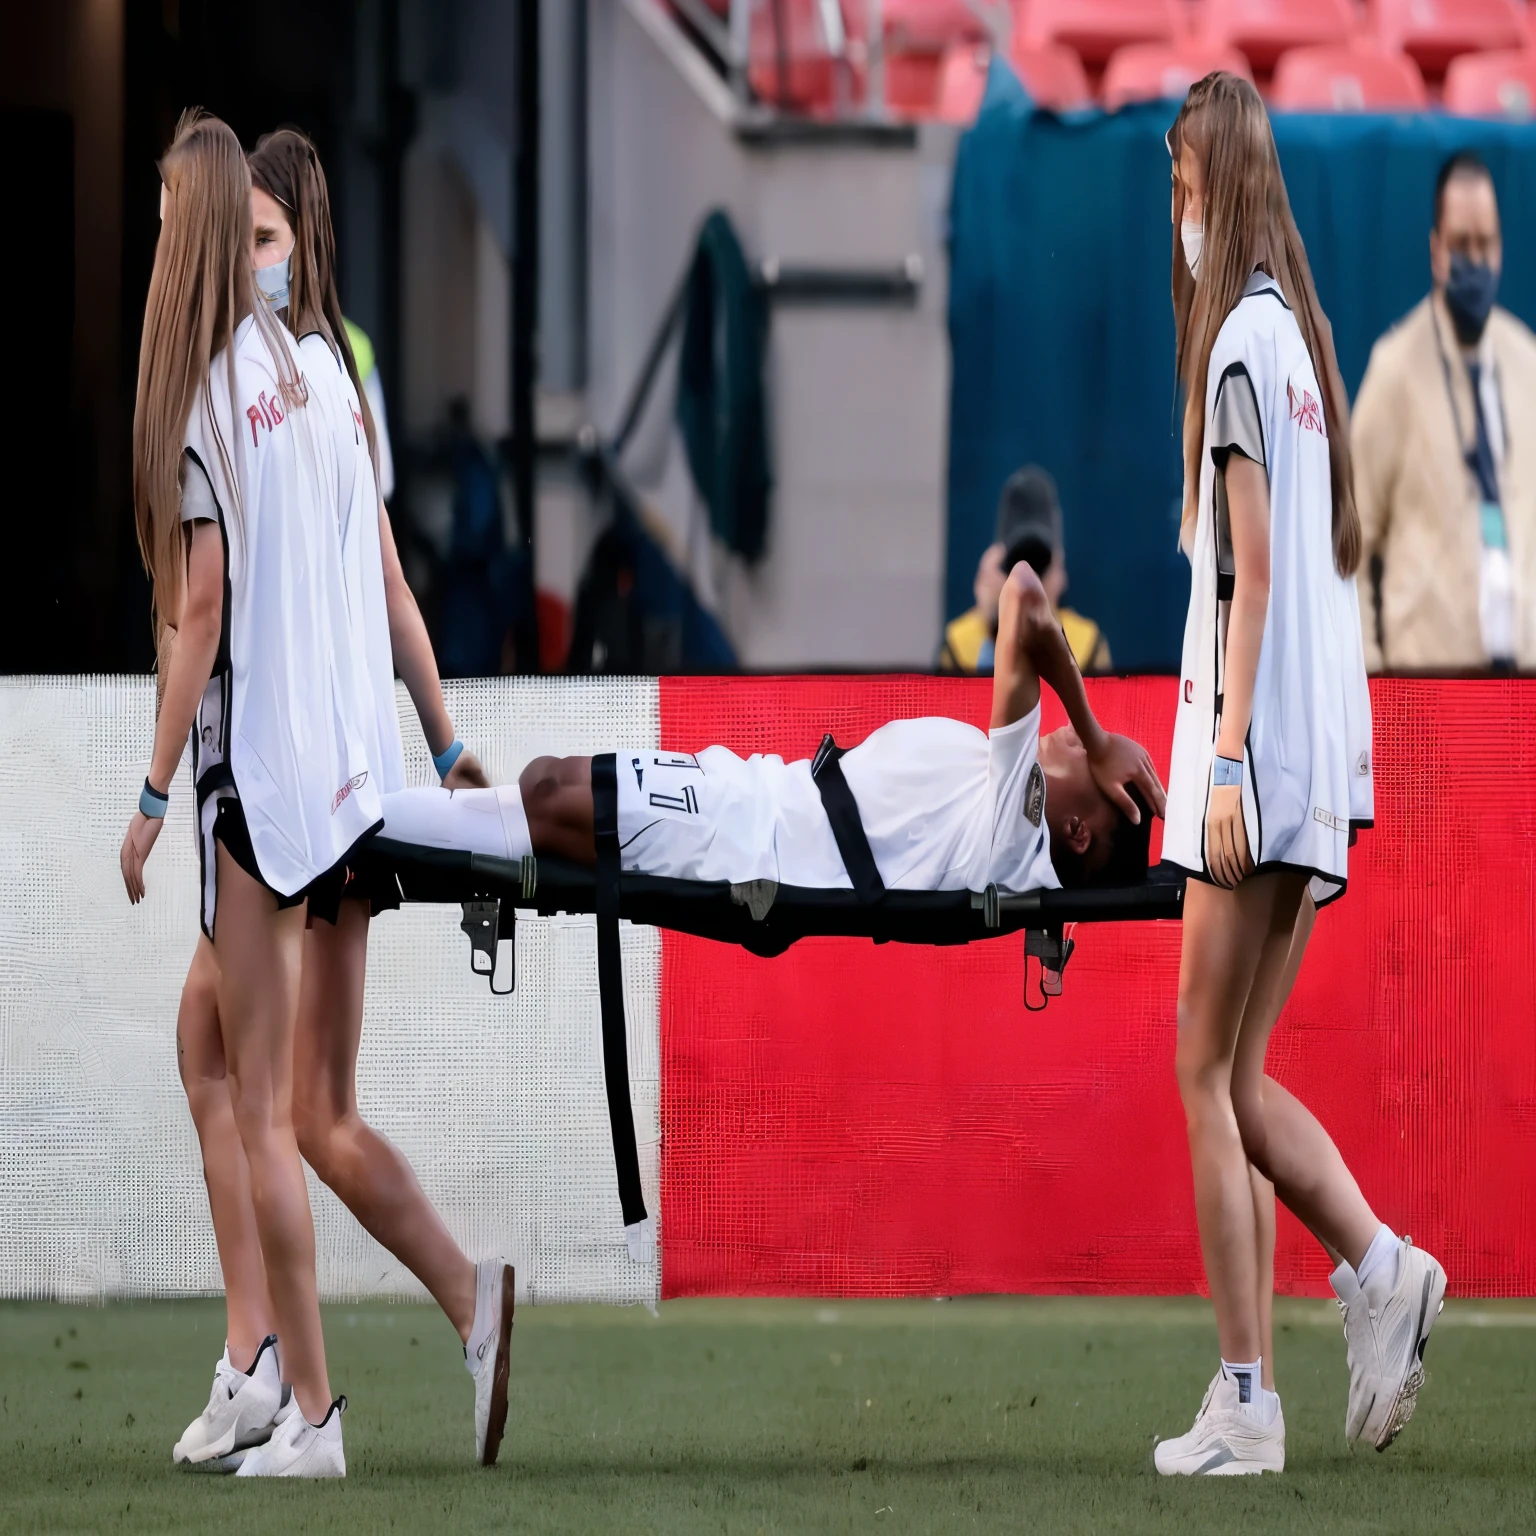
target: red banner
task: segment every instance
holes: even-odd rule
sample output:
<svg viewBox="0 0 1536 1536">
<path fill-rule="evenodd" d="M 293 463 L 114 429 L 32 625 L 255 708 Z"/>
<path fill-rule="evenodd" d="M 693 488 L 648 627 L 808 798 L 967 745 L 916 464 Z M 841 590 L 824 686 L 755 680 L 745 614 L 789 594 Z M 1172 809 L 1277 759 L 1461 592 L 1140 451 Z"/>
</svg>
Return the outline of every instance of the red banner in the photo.
<svg viewBox="0 0 1536 1536">
<path fill-rule="evenodd" d="M 1019 936 L 950 949 L 811 939 L 768 962 L 728 946 L 666 933 L 662 967 L 664 1294 L 938 1295 L 983 1292 L 1189 1293 L 1204 1288 L 1184 1130 L 1173 1070 L 1180 928 L 1150 924 L 1080 927 L 1064 995 L 1041 1014 L 1025 1012 Z M 1269 1067 L 1327 1126 L 1379 1216 L 1438 1255 L 1459 1295 L 1532 1295 L 1536 1283 L 1536 683 L 1387 680 L 1374 685 L 1377 824 L 1352 853 L 1348 894 L 1321 914 L 1298 984 L 1272 1040 Z M 991 685 L 978 681 L 900 677 L 662 681 L 661 745 L 810 756 L 828 729 L 845 748 L 888 719 L 945 713 L 985 726 Z M 1166 773 L 1177 685 L 1167 678 L 1091 682 L 1092 704 L 1107 726 L 1141 738 Z M 1315 1241 L 1282 1212 L 1276 1283 L 1286 1293 L 1323 1294 L 1329 1265 Z M 1048 695 L 1046 730 L 1063 719 Z"/>
</svg>

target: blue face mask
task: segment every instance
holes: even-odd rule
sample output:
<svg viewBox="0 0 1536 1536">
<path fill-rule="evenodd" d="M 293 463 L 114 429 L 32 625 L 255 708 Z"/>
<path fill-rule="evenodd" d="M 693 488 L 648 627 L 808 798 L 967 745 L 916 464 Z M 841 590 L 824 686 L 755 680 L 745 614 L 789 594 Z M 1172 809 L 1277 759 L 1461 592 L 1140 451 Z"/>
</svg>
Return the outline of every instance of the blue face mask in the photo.
<svg viewBox="0 0 1536 1536">
<path fill-rule="evenodd" d="M 290 256 L 273 265 L 255 269 L 256 285 L 274 312 L 285 308 L 289 302 Z"/>
<path fill-rule="evenodd" d="M 1459 252 L 1453 252 L 1445 296 L 1459 340 L 1464 346 L 1474 346 L 1480 341 L 1496 297 L 1500 273 L 1486 262 L 1475 262 Z"/>
</svg>

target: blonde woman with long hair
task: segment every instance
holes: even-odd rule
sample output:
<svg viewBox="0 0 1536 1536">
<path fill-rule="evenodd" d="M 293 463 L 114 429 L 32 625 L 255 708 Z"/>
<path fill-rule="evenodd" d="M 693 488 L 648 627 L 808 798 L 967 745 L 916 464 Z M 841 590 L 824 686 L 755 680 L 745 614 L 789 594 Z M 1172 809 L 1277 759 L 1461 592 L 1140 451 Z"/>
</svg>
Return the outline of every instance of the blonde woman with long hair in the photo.
<svg viewBox="0 0 1536 1536">
<path fill-rule="evenodd" d="M 1351 1370 L 1345 1436 L 1386 1448 L 1410 1417 L 1423 1379 L 1421 1356 L 1446 1288 L 1441 1265 L 1379 1221 L 1319 1121 L 1263 1071 L 1268 1037 L 1310 931 L 1312 909 L 1344 894 L 1353 832 L 1373 819 L 1369 702 L 1354 581 L 1362 537 L 1351 491 L 1347 404 L 1328 327 L 1289 206 L 1268 117 L 1252 84 L 1220 72 L 1194 85 L 1168 137 L 1173 163 L 1173 294 L 1184 411 L 1185 504 L 1180 538 L 1193 570 L 1173 751 L 1164 857 L 1188 870 L 1178 1008 L 1177 1074 L 1186 1116 L 1200 1234 L 1222 1360 L 1191 1431 L 1156 1448 L 1161 1473 L 1226 1475 L 1284 1469 L 1284 1421 L 1278 1396 L 1266 1382 L 1265 1203 L 1250 1164 L 1331 1253 Z"/>
<path fill-rule="evenodd" d="M 217 963 L 213 974 L 233 1124 L 239 1139 L 292 1409 L 240 1475 L 344 1476 L 340 1399 L 331 1395 L 317 1298 L 313 1225 L 293 1123 L 292 1063 L 307 899 L 334 899 L 352 850 L 381 824 L 379 793 L 367 749 L 373 706 L 366 665 L 349 628 L 337 499 L 338 466 L 332 436 L 312 409 L 296 345 L 256 296 L 251 263 L 250 176 L 241 147 L 225 123 L 194 112 L 184 116 L 160 167 L 162 220 L 144 323 L 134 425 L 134 495 L 139 545 L 151 577 L 156 627 L 175 621 L 148 775 L 120 853 L 129 900 L 145 895 L 144 867 L 162 826 L 173 775 L 190 735 L 202 872 L 202 924 Z"/>
<path fill-rule="evenodd" d="M 330 422 L 343 472 L 343 556 L 355 632 L 369 663 L 375 707 L 372 752 L 383 796 L 406 786 L 394 681 L 397 668 L 417 710 L 427 745 L 446 788 L 487 787 L 485 771 L 454 736 L 427 630 L 402 572 L 376 482 L 374 425 L 347 337 L 336 287 L 334 241 L 326 179 L 313 143 L 295 129 L 265 135 L 250 156 L 255 279 L 270 307 L 298 339 L 314 406 Z M 422 1281 L 458 1331 L 475 1384 L 477 1460 L 494 1465 L 505 1425 L 514 1279 L 511 1267 L 496 1259 L 476 1265 L 463 1254 L 425 1194 L 406 1158 L 358 1112 L 356 1081 L 370 917 L 399 904 L 398 890 L 365 888 L 354 878 L 337 901 L 310 903 L 295 1043 L 295 1123 L 301 1154 L 371 1234 Z M 233 1136 L 210 954 L 203 944 L 188 979 L 177 1027 L 182 1074 L 200 1139 L 227 1297 L 227 1345 L 207 1407 L 176 1444 L 175 1460 L 229 1471 L 272 1432 L 280 1400 L 243 1363 L 260 1357 L 275 1329 L 238 1137 Z"/>
</svg>

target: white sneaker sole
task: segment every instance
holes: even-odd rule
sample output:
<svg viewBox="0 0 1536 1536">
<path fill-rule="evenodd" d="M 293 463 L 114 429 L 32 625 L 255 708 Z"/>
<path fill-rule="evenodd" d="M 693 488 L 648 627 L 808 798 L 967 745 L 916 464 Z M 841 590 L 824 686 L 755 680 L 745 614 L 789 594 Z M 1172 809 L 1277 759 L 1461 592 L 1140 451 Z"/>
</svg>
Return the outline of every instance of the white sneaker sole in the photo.
<svg viewBox="0 0 1536 1536">
<path fill-rule="evenodd" d="M 1164 1476 L 1232 1476 L 1259 1475 L 1265 1472 L 1280 1473 L 1284 1468 L 1283 1460 L 1277 1464 L 1267 1461 L 1246 1459 L 1235 1456 L 1227 1449 L 1211 1451 L 1200 1464 L 1165 1467 L 1154 1462 L 1157 1471 Z"/>
<path fill-rule="evenodd" d="M 501 1276 L 501 1309 L 485 1441 L 481 1457 L 481 1466 L 495 1466 L 504 1434 L 508 1410 L 510 1358 L 510 1335 L 513 1327 L 515 1298 L 515 1271 L 511 1265 L 503 1265 Z"/>
<path fill-rule="evenodd" d="M 1426 1274 L 1420 1304 L 1420 1315 L 1415 1347 L 1410 1363 L 1393 1399 L 1386 1417 L 1373 1442 L 1378 1452 L 1386 1451 L 1412 1418 L 1416 1407 L 1417 1396 L 1426 1379 L 1422 1361 L 1427 1339 L 1443 1307 L 1444 1297 L 1447 1282 L 1444 1269 L 1436 1262 L 1433 1269 Z"/>
</svg>

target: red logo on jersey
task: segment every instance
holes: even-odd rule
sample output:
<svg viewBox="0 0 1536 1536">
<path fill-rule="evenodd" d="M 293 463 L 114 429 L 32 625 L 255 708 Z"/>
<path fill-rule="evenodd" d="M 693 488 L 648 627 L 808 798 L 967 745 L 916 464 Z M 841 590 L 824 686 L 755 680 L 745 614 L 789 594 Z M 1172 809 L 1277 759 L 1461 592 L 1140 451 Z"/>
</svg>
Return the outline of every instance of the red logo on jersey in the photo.
<svg viewBox="0 0 1536 1536">
<path fill-rule="evenodd" d="M 1192 702 L 1193 698 L 1193 679 L 1186 679 L 1184 683 L 1183 695 L 1186 703 Z"/>
<path fill-rule="evenodd" d="M 365 770 L 342 785 L 334 797 L 331 810 L 333 816 L 345 801 L 349 798 L 353 791 L 359 789 L 366 781 L 368 774 Z"/>
<path fill-rule="evenodd" d="M 249 406 L 246 413 L 252 433 L 253 447 L 260 445 L 258 427 L 265 427 L 270 433 L 286 419 L 286 411 L 278 396 L 262 391 L 259 395 L 256 403 Z M 288 398 L 289 409 L 295 402 L 304 403 L 307 387 L 301 382 L 297 388 L 285 384 L 279 392 Z"/>
<path fill-rule="evenodd" d="M 1290 417 L 1304 430 L 1313 430 L 1326 437 L 1321 406 L 1317 399 L 1305 388 L 1298 390 L 1293 384 L 1287 383 Z"/>
</svg>

